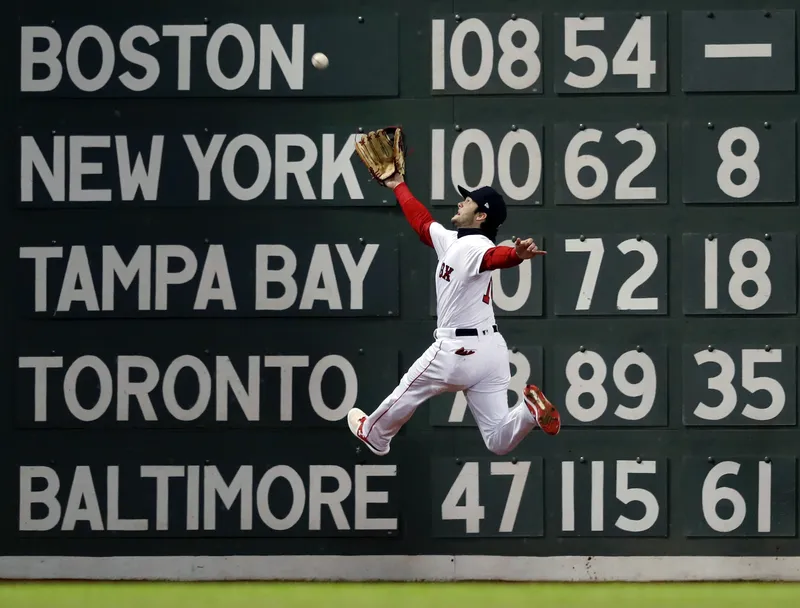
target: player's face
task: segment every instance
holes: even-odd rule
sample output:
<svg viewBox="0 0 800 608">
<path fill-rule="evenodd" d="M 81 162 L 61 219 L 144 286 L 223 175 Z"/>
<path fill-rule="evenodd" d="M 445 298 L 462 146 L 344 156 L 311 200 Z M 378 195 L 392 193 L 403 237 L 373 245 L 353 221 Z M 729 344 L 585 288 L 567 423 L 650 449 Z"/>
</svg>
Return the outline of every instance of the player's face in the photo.
<svg viewBox="0 0 800 608">
<path fill-rule="evenodd" d="M 477 203 L 468 198 L 463 201 L 459 202 L 457 213 L 451 219 L 452 225 L 456 228 L 475 228 L 480 226 L 480 221 L 484 218 L 482 213 L 480 218 L 475 217 L 479 214 Z"/>
</svg>

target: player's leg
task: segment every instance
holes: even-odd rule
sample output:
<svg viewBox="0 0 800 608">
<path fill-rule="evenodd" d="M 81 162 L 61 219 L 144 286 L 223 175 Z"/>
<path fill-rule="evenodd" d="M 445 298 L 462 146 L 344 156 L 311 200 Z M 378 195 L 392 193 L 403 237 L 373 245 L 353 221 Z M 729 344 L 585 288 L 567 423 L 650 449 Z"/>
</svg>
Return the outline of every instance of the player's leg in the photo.
<svg viewBox="0 0 800 608">
<path fill-rule="evenodd" d="M 494 350 L 488 349 L 481 353 L 481 365 L 487 372 L 481 379 L 464 392 L 468 404 L 489 450 L 498 454 L 504 454 L 514 449 L 525 436 L 534 428 L 539 427 L 547 434 L 554 435 L 560 431 L 560 417 L 556 409 L 536 386 L 529 384 L 522 390 L 523 398 L 517 405 L 509 409 L 507 399 L 507 394 L 510 378 L 508 351 L 504 338 L 499 334 L 495 334 L 492 339 Z"/>
<path fill-rule="evenodd" d="M 534 429 L 538 426 L 534 415 L 524 402 L 509 409 L 508 405 L 507 388 L 500 387 L 494 391 L 485 392 L 468 389 L 464 391 L 467 403 L 480 431 L 487 448 L 495 454 L 502 455 L 509 453 Z"/>
<path fill-rule="evenodd" d="M 357 408 L 352 408 L 348 414 L 348 422 L 351 432 L 366 444 L 372 452 L 378 455 L 388 454 L 391 440 L 411 417 L 419 405 L 434 396 L 452 389 L 446 381 L 447 376 L 448 352 L 442 351 L 441 343 L 437 342 L 431 345 L 411 366 L 396 387 L 370 415 Z"/>
<path fill-rule="evenodd" d="M 501 455 L 509 453 L 534 429 L 538 427 L 551 436 L 560 432 L 560 417 L 557 410 L 535 385 L 526 385 L 523 400 L 515 406 L 509 409 L 507 402 L 507 388 L 501 386 L 487 392 L 471 389 L 464 390 L 467 402 L 488 449 L 494 453 Z"/>
</svg>

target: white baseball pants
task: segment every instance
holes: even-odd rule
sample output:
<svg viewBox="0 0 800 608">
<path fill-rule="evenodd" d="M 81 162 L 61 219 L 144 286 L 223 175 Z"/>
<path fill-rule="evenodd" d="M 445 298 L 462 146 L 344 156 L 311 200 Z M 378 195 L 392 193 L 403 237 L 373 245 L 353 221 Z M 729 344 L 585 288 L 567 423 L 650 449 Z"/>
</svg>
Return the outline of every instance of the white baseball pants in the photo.
<svg viewBox="0 0 800 608">
<path fill-rule="evenodd" d="M 463 391 L 468 405 L 488 449 L 498 455 L 510 453 L 538 423 L 523 401 L 512 408 L 508 408 L 507 391 L 510 379 L 508 347 L 502 335 L 490 328 L 479 328 L 479 336 L 455 337 L 454 330 L 440 329 L 434 332 L 435 341 L 412 365 L 392 392 L 365 421 L 363 431 L 372 445 L 379 450 L 385 450 L 393 438 L 414 413 L 420 404 L 440 393 Z"/>
</svg>

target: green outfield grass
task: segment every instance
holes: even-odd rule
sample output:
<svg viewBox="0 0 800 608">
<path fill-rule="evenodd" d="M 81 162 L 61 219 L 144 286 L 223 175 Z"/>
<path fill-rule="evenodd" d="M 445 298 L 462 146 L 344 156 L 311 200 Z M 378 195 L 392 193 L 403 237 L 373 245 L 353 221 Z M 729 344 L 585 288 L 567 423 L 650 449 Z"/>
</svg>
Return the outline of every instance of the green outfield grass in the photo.
<svg viewBox="0 0 800 608">
<path fill-rule="evenodd" d="M 800 584 L 737 583 L 637 584 L 607 583 L 518 583 L 410 583 L 406 584 L 384 583 L 144 583 L 23 582 L 19 583 L 0 583 L 0 608 L 283 608 L 315 607 L 348 608 L 518 608 L 650 608 L 751 608 L 789 607 L 800 606 Z"/>
</svg>

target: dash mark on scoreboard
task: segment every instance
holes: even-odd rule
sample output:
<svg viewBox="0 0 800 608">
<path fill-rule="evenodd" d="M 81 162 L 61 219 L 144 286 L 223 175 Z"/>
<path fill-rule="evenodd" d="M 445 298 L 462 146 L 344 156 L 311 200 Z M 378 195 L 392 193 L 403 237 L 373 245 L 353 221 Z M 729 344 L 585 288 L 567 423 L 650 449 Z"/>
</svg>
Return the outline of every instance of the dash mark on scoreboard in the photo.
<svg viewBox="0 0 800 608">
<path fill-rule="evenodd" d="M 737 58 L 768 58 L 772 57 L 772 44 L 767 43 L 761 44 L 737 44 L 706 44 L 704 48 L 704 54 L 705 58 L 714 59 Z"/>
</svg>

